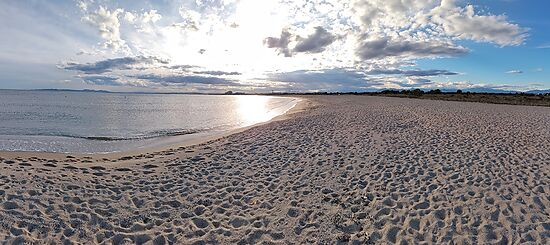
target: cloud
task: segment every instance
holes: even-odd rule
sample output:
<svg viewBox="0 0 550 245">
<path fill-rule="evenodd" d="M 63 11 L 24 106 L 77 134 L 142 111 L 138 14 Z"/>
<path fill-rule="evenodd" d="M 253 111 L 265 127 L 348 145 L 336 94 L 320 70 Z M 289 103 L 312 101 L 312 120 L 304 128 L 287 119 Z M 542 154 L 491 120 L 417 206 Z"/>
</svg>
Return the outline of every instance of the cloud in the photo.
<svg viewBox="0 0 550 245">
<path fill-rule="evenodd" d="M 235 72 L 217 71 L 193 71 L 194 74 L 202 74 L 218 76 L 230 76 L 241 75 L 243 74 L 239 72 Z"/>
<path fill-rule="evenodd" d="M 92 63 L 81 64 L 72 62 L 61 65 L 59 67 L 66 70 L 72 70 L 82 72 L 86 74 L 100 74 L 113 71 L 115 69 L 122 70 L 135 69 L 139 69 L 148 66 L 160 64 L 168 64 L 168 61 L 155 57 L 137 56 L 135 57 L 127 57 L 108 59 Z"/>
<path fill-rule="evenodd" d="M 483 42 L 492 42 L 502 46 L 513 46 L 522 44 L 527 37 L 527 29 L 515 24 L 508 22 L 506 16 L 502 15 L 480 15 L 476 14 L 473 5 L 468 5 L 463 8 L 455 6 L 454 0 L 443 0 L 440 6 L 434 9 L 430 12 L 433 23 L 440 25 L 446 34 L 462 39 L 466 39 Z"/>
<path fill-rule="evenodd" d="M 363 90 L 378 85 L 382 85 L 377 81 L 371 81 L 367 80 L 365 74 L 359 71 L 351 69 L 325 69 L 323 70 L 299 70 L 290 72 L 272 73 L 268 74 L 268 79 L 271 80 L 286 83 L 286 91 L 292 92 L 295 91 L 346 91 Z"/>
<path fill-rule="evenodd" d="M 502 84 L 473 83 L 469 81 L 459 81 L 455 82 L 436 82 L 430 87 L 434 88 L 438 88 L 446 90 L 460 89 L 464 91 L 484 93 L 507 93 L 522 90 L 522 87 L 512 85 Z"/>
<path fill-rule="evenodd" d="M 526 40 L 528 30 L 508 21 L 506 15 L 481 15 L 476 12 L 473 5 L 467 5 L 463 7 L 457 5 L 455 0 L 428 1 L 416 0 L 405 1 L 401 0 L 355 0 L 353 6 L 354 18 L 359 21 L 362 32 L 359 34 L 366 37 L 379 36 L 391 36 L 403 38 L 422 40 L 427 38 L 448 41 L 460 39 L 494 43 L 503 46 L 520 45 Z"/>
<path fill-rule="evenodd" d="M 96 75 L 92 75 L 94 76 L 82 76 L 81 78 L 85 83 L 90 84 L 98 85 L 115 86 L 125 85 L 125 83 L 121 82 L 118 77 L 108 76 Z"/>
<path fill-rule="evenodd" d="M 148 74 L 143 74 L 141 75 L 130 75 L 126 76 L 106 75 L 93 75 L 79 76 L 85 83 L 94 85 L 107 86 L 122 86 L 145 87 L 163 87 L 176 86 L 178 87 L 192 85 L 204 85 L 212 87 L 210 88 L 223 87 L 235 87 L 243 85 L 232 80 L 222 78 L 190 75 L 170 75 Z"/>
<path fill-rule="evenodd" d="M 194 84 L 214 85 L 223 86 L 241 86 L 241 84 L 235 82 L 235 81 L 228 79 L 216 77 L 207 76 L 185 75 L 171 75 L 165 76 L 154 74 L 147 74 L 143 75 L 132 76 L 130 77 L 134 78 L 147 81 L 152 83 L 168 85 L 173 84 L 183 85 Z"/>
<path fill-rule="evenodd" d="M 416 67 L 416 60 L 426 58 L 457 57 L 471 52 L 462 40 L 491 43 L 500 46 L 520 45 L 526 40 L 528 30 L 510 21 L 507 16 L 490 14 L 462 1 L 444 0 L 360 0 L 338 1 L 316 0 L 303 2 L 295 1 L 270 1 L 200 0 L 196 1 L 181 1 L 151 5 L 146 3 L 114 4 L 103 1 L 86 1 L 86 7 L 81 8 L 84 14 L 83 21 L 98 30 L 104 40 L 104 46 L 118 51 L 117 57 L 125 51 L 124 58 L 113 58 L 92 63 L 85 63 L 89 56 L 75 57 L 79 62 L 66 63 L 60 68 L 76 71 L 82 76 L 90 76 L 88 80 L 149 86 L 185 86 L 190 85 L 199 87 L 234 86 L 238 84 L 255 83 L 249 77 L 256 76 L 268 86 L 279 88 L 287 85 L 290 89 L 345 91 L 385 88 L 427 88 L 442 85 L 436 77 L 460 75 L 454 71 L 431 69 L 422 70 Z M 170 63 L 155 62 L 149 63 L 137 57 L 170 57 Z M 94 50 L 96 55 L 111 56 L 103 50 Z M 90 75 L 100 75 L 108 77 L 101 80 Z M 219 67 L 231 67 L 228 72 Z M 83 46 L 78 49 L 92 50 Z M 108 80 L 115 77 L 119 80 Z"/>
<path fill-rule="evenodd" d="M 87 1 L 81 0 L 79 1 L 77 1 L 77 5 L 81 10 L 86 11 L 87 11 L 89 3 Z"/>
<path fill-rule="evenodd" d="M 75 76 L 88 84 L 108 86 L 159 87 L 185 86 L 190 85 L 207 86 L 213 89 L 218 89 L 230 86 L 244 86 L 234 79 L 227 78 L 228 76 L 232 77 L 242 75 L 240 72 L 230 71 L 205 70 L 199 66 L 189 65 L 170 65 L 169 61 L 157 57 L 149 56 L 137 56 L 135 57 L 125 57 L 102 60 L 97 62 L 81 64 L 72 62 L 57 66 L 62 69 L 77 71 L 80 73 Z"/>
<path fill-rule="evenodd" d="M 431 87 L 434 83 L 432 80 L 423 78 L 406 78 L 408 79 L 400 80 L 389 80 L 388 82 L 392 84 L 394 86 L 407 89 L 412 88 L 424 88 Z"/>
<path fill-rule="evenodd" d="M 161 19 L 162 17 L 163 16 L 159 14 L 158 11 L 153 9 L 154 10 L 147 11 L 149 12 L 144 12 L 141 16 L 141 21 L 144 23 L 149 23 L 147 22 L 154 23 Z"/>
<path fill-rule="evenodd" d="M 524 72 L 520 70 L 511 70 L 506 72 L 508 74 L 521 74 Z"/>
<path fill-rule="evenodd" d="M 381 69 L 374 69 L 366 71 L 351 68 L 347 69 L 336 68 L 334 69 L 310 70 L 299 70 L 290 72 L 272 73 L 268 75 L 268 79 L 286 83 L 289 91 L 339 91 L 343 92 L 350 91 L 377 91 L 383 89 L 405 89 L 418 88 L 427 89 L 444 88 L 447 86 L 456 87 L 456 86 L 434 81 L 431 77 L 454 75 L 460 74 L 458 73 L 446 70 L 419 70 Z"/>
<path fill-rule="evenodd" d="M 116 9 L 111 11 L 100 5 L 96 11 L 89 13 L 83 17 L 82 16 L 82 21 L 98 29 L 99 32 L 102 38 L 105 40 L 104 45 L 106 48 L 110 48 L 116 51 L 128 52 L 129 48 L 126 43 L 121 37 L 120 32 L 120 28 L 119 15 L 125 11 L 122 9 Z M 83 8 L 86 10 L 88 8 Z"/>
<path fill-rule="evenodd" d="M 309 91 L 372 91 L 387 88 L 401 89 L 412 88 L 420 88 L 432 86 L 435 84 L 432 80 L 422 77 L 446 75 L 456 75 L 457 73 L 444 70 L 373 70 L 365 72 L 354 69 L 326 69 L 322 70 L 299 70 L 291 72 L 269 74 L 268 78 L 272 80 L 284 82 L 290 84 L 290 89 Z M 381 77 L 377 75 L 393 75 L 389 77 Z"/>
<path fill-rule="evenodd" d="M 330 33 L 322 27 L 319 26 L 315 28 L 315 32 L 311 35 L 305 38 L 298 38 L 298 42 L 292 51 L 299 52 L 318 53 L 324 51 L 325 47 L 331 44 L 336 40 L 336 36 Z"/>
<path fill-rule="evenodd" d="M 135 14 L 134 16 L 134 14 L 130 12 L 126 12 L 125 14 L 124 12 L 124 20 L 128 22 L 133 23 L 137 18 Z"/>
<path fill-rule="evenodd" d="M 175 70 L 181 70 L 185 71 L 193 68 L 198 68 L 198 66 L 192 65 L 171 65 L 173 66 L 168 66 L 168 69 Z"/>
<path fill-rule="evenodd" d="M 452 56 L 456 56 L 465 54 L 469 51 L 465 48 L 460 46 L 455 46 L 449 43 L 435 42 L 421 42 L 403 41 L 401 40 L 397 41 L 386 38 L 381 38 L 379 39 L 369 40 L 362 43 L 356 51 L 357 56 L 362 60 L 380 59 L 388 57 L 418 58 L 431 57 Z"/>
<path fill-rule="evenodd" d="M 440 76 L 444 75 L 448 76 L 453 75 L 459 75 L 459 73 L 454 72 L 446 70 L 407 70 L 393 69 L 385 70 L 379 69 L 375 69 L 367 72 L 367 74 L 372 75 L 395 75 L 412 76 L 419 77 L 436 76 Z"/>
<path fill-rule="evenodd" d="M 293 35 L 287 30 L 282 30 L 280 37 L 267 37 L 264 41 L 268 48 L 275 48 L 279 53 L 284 55 L 286 57 L 290 57 L 293 55 L 292 54 L 288 46 L 291 41 L 290 39 L 291 39 Z"/>
<path fill-rule="evenodd" d="M 338 37 L 329 32 L 321 26 L 317 26 L 314 33 L 304 38 L 304 37 L 297 36 L 289 31 L 288 29 L 282 29 L 280 37 L 267 37 L 264 41 L 268 48 L 275 48 L 278 52 L 286 57 L 292 57 L 296 53 L 319 53 L 324 51 L 326 47 L 333 43 Z M 294 47 L 292 48 L 290 47 L 291 43 Z"/>
</svg>

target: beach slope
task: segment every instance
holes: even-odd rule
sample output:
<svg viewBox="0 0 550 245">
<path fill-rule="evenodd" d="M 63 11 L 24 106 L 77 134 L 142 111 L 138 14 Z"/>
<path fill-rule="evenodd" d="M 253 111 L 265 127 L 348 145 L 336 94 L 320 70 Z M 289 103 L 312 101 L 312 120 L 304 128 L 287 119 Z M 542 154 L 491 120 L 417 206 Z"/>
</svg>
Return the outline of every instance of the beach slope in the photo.
<svg viewBox="0 0 550 245">
<path fill-rule="evenodd" d="M 310 105 L 307 109 L 287 115 L 285 119 L 275 121 L 206 143 L 128 156 L 68 156 L 58 157 L 0 154 L 0 240 L 9 242 L 60 242 L 121 244 L 127 242 L 141 244 L 335 244 L 393 244 L 442 243 L 475 244 L 549 244 L 550 237 L 550 108 L 360 96 L 304 96 Z"/>
</svg>

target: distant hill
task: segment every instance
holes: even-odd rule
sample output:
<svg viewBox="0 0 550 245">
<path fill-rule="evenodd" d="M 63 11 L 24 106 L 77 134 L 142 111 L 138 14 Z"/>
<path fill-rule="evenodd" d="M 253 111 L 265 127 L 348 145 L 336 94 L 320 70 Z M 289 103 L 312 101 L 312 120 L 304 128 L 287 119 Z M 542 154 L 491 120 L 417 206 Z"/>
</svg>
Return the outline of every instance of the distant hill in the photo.
<svg viewBox="0 0 550 245">
<path fill-rule="evenodd" d="M 526 92 L 526 93 L 533 94 L 546 94 L 550 93 L 550 89 L 548 90 L 531 90 Z"/>
<path fill-rule="evenodd" d="M 503 94 L 507 94 L 522 93 L 519 91 L 507 90 L 503 90 L 488 88 L 472 88 L 468 89 L 463 89 L 464 92 L 481 93 L 492 93 L 499 94 L 499 93 Z"/>
<path fill-rule="evenodd" d="M 113 92 L 105 90 L 101 90 L 83 89 L 80 90 L 76 89 L 33 89 L 30 91 L 48 91 L 65 92 L 96 92 L 107 93 L 111 93 Z"/>
</svg>

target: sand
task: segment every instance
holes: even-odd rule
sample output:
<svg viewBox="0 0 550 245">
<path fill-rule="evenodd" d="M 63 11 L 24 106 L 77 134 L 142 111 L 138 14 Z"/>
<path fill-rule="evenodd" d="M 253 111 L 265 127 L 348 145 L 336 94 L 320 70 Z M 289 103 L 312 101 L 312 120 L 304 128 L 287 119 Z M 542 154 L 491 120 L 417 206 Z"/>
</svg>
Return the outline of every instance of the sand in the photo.
<svg viewBox="0 0 550 245">
<path fill-rule="evenodd" d="M 300 112 L 295 111 L 284 118 L 205 143 L 130 156 L 64 156 L 30 153 L 17 155 L 0 153 L 0 239 L 8 243 L 35 242 L 39 243 L 168 244 L 405 244 L 550 244 L 550 108 L 360 96 L 304 96 L 310 106 Z"/>
</svg>

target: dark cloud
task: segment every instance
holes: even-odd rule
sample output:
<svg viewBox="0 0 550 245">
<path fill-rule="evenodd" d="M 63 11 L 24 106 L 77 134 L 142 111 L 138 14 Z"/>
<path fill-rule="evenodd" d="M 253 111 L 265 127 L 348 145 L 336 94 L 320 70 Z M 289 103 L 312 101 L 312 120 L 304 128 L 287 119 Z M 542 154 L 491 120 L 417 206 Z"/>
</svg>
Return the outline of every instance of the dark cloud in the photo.
<svg viewBox="0 0 550 245">
<path fill-rule="evenodd" d="M 292 55 L 291 51 L 288 47 L 289 44 L 293 35 L 287 30 L 283 30 L 280 37 L 269 37 L 264 40 L 264 42 L 268 47 L 269 48 L 276 48 L 279 53 L 284 55 L 286 57 L 291 57 Z"/>
<path fill-rule="evenodd" d="M 195 71 L 192 73 L 197 74 L 203 74 L 215 76 L 232 75 L 241 75 L 243 74 L 238 72 L 234 72 L 216 71 Z"/>
<path fill-rule="evenodd" d="M 109 59 L 104 60 L 93 63 L 80 64 L 76 63 L 68 63 L 60 67 L 66 70 L 75 70 L 84 74 L 77 75 L 86 83 L 98 85 L 123 86 L 156 86 L 185 85 L 190 84 L 211 86 L 209 85 L 222 86 L 241 86 L 235 80 L 223 78 L 219 76 L 231 76 L 242 75 L 238 72 L 214 71 L 195 71 L 201 67 L 190 65 L 169 65 L 169 62 L 155 57 L 136 56 L 138 57 L 128 57 Z M 169 75 L 160 75 L 162 74 L 171 74 Z"/>
<path fill-rule="evenodd" d="M 298 42 L 293 51 L 296 52 L 301 52 L 318 53 L 324 51 L 325 47 L 333 43 L 337 38 L 336 36 L 330 33 L 322 27 L 315 27 L 315 33 L 305 38 L 298 38 Z"/>
<path fill-rule="evenodd" d="M 431 85 L 435 84 L 434 83 L 432 80 L 423 78 L 413 78 L 415 79 L 398 80 L 394 80 L 388 81 L 389 83 L 397 85 L 404 88 L 420 88 L 425 87 Z"/>
<path fill-rule="evenodd" d="M 86 83 L 89 84 L 100 85 L 115 86 L 119 86 L 125 84 L 120 82 L 118 77 L 109 76 L 96 75 L 92 76 L 85 76 L 80 78 Z"/>
<path fill-rule="evenodd" d="M 422 41 L 423 42 L 397 41 L 393 41 L 386 38 L 376 40 L 363 42 L 356 51 L 356 54 L 363 60 L 378 59 L 388 57 L 405 57 L 416 58 L 429 57 L 452 56 L 456 56 L 465 54 L 469 51 L 467 49 L 459 46 L 454 46 L 446 43 Z"/>
<path fill-rule="evenodd" d="M 147 74 L 145 75 L 130 76 L 133 78 L 144 80 L 149 82 L 162 84 L 166 85 L 173 84 L 180 84 L 184 85 L 189 84 L 200 84 L 210 85 L 233 86 L 240 86 L 240 84 L 232 80 L 216 77 L 212 77 L 189 75 L 172 75 L 164 76 L 153 74 Z"/>
<path fill-rule="evenodd" d="M 376 91 L 387 88 L 403 89 L 436 87 L 438 84 L 426 77 L 444 75 L 456 75 L 457 73 L 445 70 L 405 70 L 393 69 L 385 70 L 379 69 L 366 72 L 354 69 L 337 69 L 313 70 L 300 70 L 289 72 L 268 74 L 269 79 L 287 83 L 288 90 L 292 91 L 331 91 L 335 92 L 366 91 Z M 381 77 L 376 75 L 390 75 L 392 76 Z"/>
<path fill-rule="evenodd" d="M 446 70 L 411 70 L 389 69 L 376 69 L 368 72 L 367 73 L 367 74 L 372 75 L 392 75 L 413 76 L 419 77 L 432 76 L 453 75 L 458 75 L 459 73 L 454 72 Z"/>
<path fill-rule="evenodd" d="M 184 71 L 188 70 L 192 68 L 198 68 L 198 66 L 190 65 L 171 65 L 173 66 L 169 66 L 165 68 L 176 70 L 184 70 Z"/>
<path fill-rule="evenodd" d="M 367 79 L 364 73 L 355 70 L 339 69 L 326 69 L 324 70 L 303 70 L 281 73 L 273 73 L 268 75 L 269 79 L 290 84 L 288 87 L 289 90 L 302 91 L 354 91 L 365 90 L 375 86 L 382 85 L 377 81 Z"/>
<path fill-rule="evenodd" d="M 290 43 L 295 37 L 295 35 L 291 33 L 286 29 L 282 30 L 280 37 L 267 37 L 264 41 L 268 48 L 275 48 L 278 52 L 286 57 L 292 57 L 293 53 L 318 53 L 324 51 L 325 47 L 333 43 L 337 38 L 336 36 L 330 33 L 322 27 L 316 27 L 314 33 L 309 36 L 305 38 L 300 37 L 296 37 L 297 44 L 293 49 L 288 48 Z"/>
<path fill-rule="evenodd" d="M 71 62 L 60 66 L 60 68 L 67 70 L 72 70 L 82 72 L 86 74 L 100 74 L 113 71 L 114 69 L 123 70 L 132 69 L 137 67 L 142 66 L 157 64 L 168 64 L 168 61 L 155 57 L 137 56 L 135 57 L 127 57 L 108 59 L 100 61 L 93 63 L 80 64 Z"/>
</svg>

